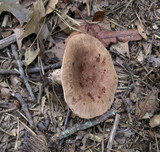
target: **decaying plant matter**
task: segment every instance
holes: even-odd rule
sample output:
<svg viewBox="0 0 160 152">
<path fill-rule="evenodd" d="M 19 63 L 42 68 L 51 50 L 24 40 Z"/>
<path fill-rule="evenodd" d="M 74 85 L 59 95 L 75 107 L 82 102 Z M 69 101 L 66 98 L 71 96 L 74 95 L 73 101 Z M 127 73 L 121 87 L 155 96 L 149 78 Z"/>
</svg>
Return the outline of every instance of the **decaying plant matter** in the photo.
<svg viewBox="0 0 160 152">
<path fill-rule="evenodd" d="M 84 33 L 90 34 L 91 35 L 95 37 L 101 41 L 104 45 L 106 47 L 108 47 L 110 43 L 117 43 L 118 41 L 122 42 L 137 41 L 142 39 L 141 35 L 139 34 L 138 30 L 134 29 L 119 31 L 114 31 L 104 30 L 99 27 L 99 25 L 85 24 L 87 25 L 82 25 L 79 27 L 79 31 L 80 30 Z M 73 32 L 69 37 L 69 38 L 74 35 L 80 33 L 78 32 Z"/>
</svg>

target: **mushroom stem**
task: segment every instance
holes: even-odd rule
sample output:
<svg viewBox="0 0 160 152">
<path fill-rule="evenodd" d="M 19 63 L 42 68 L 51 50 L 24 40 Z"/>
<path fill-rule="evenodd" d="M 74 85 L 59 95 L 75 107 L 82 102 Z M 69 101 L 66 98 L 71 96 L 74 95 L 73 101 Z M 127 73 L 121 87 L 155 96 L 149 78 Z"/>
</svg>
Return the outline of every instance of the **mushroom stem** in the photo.
<svg viewBox="0 0 160 152">
<path fill-rule="evenodd" d="M 53 69 L 52 76 L 52 80 L 54 84 L 58 84 L 62 85 L 61 76 L 61 69 L 55 69 L 54 71 Z"/>
</svg>

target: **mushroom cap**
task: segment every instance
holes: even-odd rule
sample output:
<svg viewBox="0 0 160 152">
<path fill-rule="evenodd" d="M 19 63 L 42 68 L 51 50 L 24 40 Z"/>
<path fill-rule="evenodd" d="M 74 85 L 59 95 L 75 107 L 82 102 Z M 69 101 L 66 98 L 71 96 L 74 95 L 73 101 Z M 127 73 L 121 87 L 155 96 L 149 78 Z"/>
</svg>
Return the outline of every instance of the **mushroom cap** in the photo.
<svg viewBox="0 0 160 152">
<path fill-rule="evenodd" d="M 112 104 L 114 99 L 114 95 L 117 87 L 118 79 L 113 64 L 112 59 L 109 53 L 103 45 L 99 40 L 87 34 L 78 34 L 71 37 L 67 42 L 64 54 L 61 72 L 62 85 L 64 93 L 64 97 L 67 104 L 74 114 L 82 118 L 89 119 L 103 114 L 110 108 Z"/>
</svg>

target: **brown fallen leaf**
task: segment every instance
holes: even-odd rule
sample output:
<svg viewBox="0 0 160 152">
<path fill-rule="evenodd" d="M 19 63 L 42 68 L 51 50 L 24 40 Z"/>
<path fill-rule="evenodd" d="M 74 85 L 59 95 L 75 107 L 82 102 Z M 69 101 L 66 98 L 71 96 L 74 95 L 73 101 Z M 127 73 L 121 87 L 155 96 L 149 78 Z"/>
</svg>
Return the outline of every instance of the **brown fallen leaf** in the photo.
<svg viewBox="0 0 160 152">
<path fill-rule="evenodd" d="M 1 88 L 0 91 L 0 95 L 2 99 L 7 100 L 10 98 L 10 93 L 11 95 L 10 90 L 9 88 Z"/>
<path fill-rule="evenodd" d="M 25 65 L 27 65 L 27 66 L 33 62 L 38 55 L 40 51 L 40 49 L 38 48 L 35 50 L 30 49 L 32 48 L 28 48 L 25 53 Z"/>
<path fill-rule="evenodd" d="M 49 0 L 48 4 L 46 8 L 46 15 L 49 14 L 54 11 L 55 8 L 57 3 L 58 3 L 58 0 Z"/>
<path fill-rule="evenodd" d="M 0 14 L 4 11 L 12 13 L 18 20 L 22 26 L 26 21 L 27 23 L 30 19 L 30 16 L 32 12 L 29 10 L 25 8 L 19 4 L 19 0 L 0 0 Z"/>
<path fill-rule="evenodd" d="M 93 12 L 102 11 L 103 6 L 104 7 L 108 7 L 109 6 L 109 2 L 108 1 L 96 0 L 97 1 L 92 1 L 92 5 L 93 9 L 92 7 L 93 11 Z"/>
<path fill-rule="evenodd" d="M 138 55 L 137 54 L 137 59 L 139 62 L 143 62 L 145 55 L 144 55 L 142 50 L 141 49 Z"/>
<path fill-rule="evenodd" d="M 103 11 L 97 11 L 94 15 L 92 21 L 97 21 L 102 22 L 105 16 L 105 12 Z"/>
<path fill-rule="evenodd" d="M 5 38 L 11 35 L 12 31 L 4 31 L 6 32 L 1 32 L 1 36 L 4 38 Z"/>
<path fill-rule="evenodd" d="M 51 49 L 52 53 L 54 53 L 56 57 L 58 57 L 61 61 L 63 58 L 64 51 L 65 47 L 65 44 L 61 41 L 57 43 L 56 43 L 54 47 Z"/>
<path fill-rule="evenodd" d="M 136 115 L 138 119 L 144 119 L 149 118 L 152 114 L 153 116 L 154 112 L 158 109 L 158 102 L 156 101 L 157 97 L 157 90 L 155 89 L 151 92 L 150 93 L 146 98 L 145 101 L 138 103 L 140 104 L 136 106 Z"/>
<path fill-rule="evenodd" d="M 151 127 L 152 128 L 160 125 L 160 114 L 158 115 L 154 115 L 150 120 L 149 124 Z"/>
<path fill-rule="evenodd" d="M 45 14 L 45 10 L 43 1 L 42 0 L 38 0 L 33 3 L 33 14 L 31 19 L 25 26 L 21 28 L 22 27 L 18 27 L 13 31 L 16 33 L 17 43 L 20 50 L 22 46 L 22 40 L 26 37 L 33 33 L 37 34 L 37 39 L 39 40 L 40 44 L 40 53 L 39 50 L 33 51 L 29 51 L 30 49 L 30 47 L 26 54 L 25 57 L 26 64 L 29 65 L 38 55 L 39 53 L 42 56 L 45 54 L 43 53 L 45 49 L 43 43 L 40 43 L 47 39 L 52 42 L 54 42 L 51 40 L 53 40 L 50 35 L 50 32 L 47 26 L 44 21 Z"/>
<path fill-rule="evenodd" d="M 146 41 L 147 37 L 147 36 L 145 32 L 145 28 L 144 25 L 137 20 L 136 22 L 135 20 L 135 23 L 137 27 L 139 33 Z"/>
<path fill-rule="evenodd" d="M 22 42 L 23 38 L 21 38 L 22 34 L 24 33 L 24 29 L 21 27 L 17 27 L 14 29 L 13 30 L 16 35 L 16 39 L 18 47 L 19 51 L 20 50 L 22 46 Z"/>
<path fill-rule="evenodd" d="M 44 22 L 45 10 L 44 5 L 42 1 L 43 0 L 38 0 L 32 5 L 34 6 L 33 13 L 31 20 L 27 23 L 24 29 L 24 31 L 23 36 L 22 34 L 20 38 L 22 39 L 28 36 L 33 33 L 38 34 L 41 32 L 42 28 L 43 24 L 44 26 L 43 20 Z"/>
<path fill-rule="evenodd" d="M 159 138 L 160 138 L 160 133 L 151 131 L 152 130 L 144 130 L 145 133 L 149 136 L 153 138 L 155 138 L 155 134 L 156 134 L 156 137 Z"/>
<path fill-rule="evenodd" d="M 79 31 L 80 30 L 84 33 L 90 34 L 91 35 L 95 37 L 101 41 L 104 45 L 106 47 L 111 43 L 117 43 L 118 41 L 122 42 L 126 42 L 133 41 L 141 40 L 142 38 L 138 32 L 138 30 L 134 29 L 119 31 L 113 31 L 105 30 L 101 29 L 99 25 L 95 25 L 85 24 L 87 25 L 82 25 L 79 27 Z M 73 33 L 69 36 L 73 36 L 75 34 Z"/>
<path fill-rule="evenodd" d="M 117 42 L 117 43 L 112 45 L 111 48 L 112 49 L 116 50 L 118 52 L 124 56 L 128 56 L 126 57 L 130 58 L 129 49 L 128 42 L 123 42 L 125 43 L 121 42 Z"/>
</svg>

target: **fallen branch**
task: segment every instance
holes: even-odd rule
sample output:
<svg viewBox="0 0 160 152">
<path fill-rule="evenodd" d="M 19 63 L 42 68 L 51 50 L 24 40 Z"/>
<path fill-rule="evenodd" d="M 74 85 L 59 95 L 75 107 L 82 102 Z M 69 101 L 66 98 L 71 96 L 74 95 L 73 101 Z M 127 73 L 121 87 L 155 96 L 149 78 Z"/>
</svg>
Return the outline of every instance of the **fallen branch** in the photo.
<svg viewBox="0 0 160 152">
<path fill-rule="evenodd" d="M 108 112 L 107 112 L 104 114 L 96 118 L 92 119 L 88 121 L 83 124 L 77 124 L 74 126 L 68 129 L 65 129 L 67 130 L 60 132 L 62 133 L 55 134 L 52 138 L 53 141 L 58 140 L 60 140 L 72 135 L 73 134 L 78 131 L 87 129 L 96 125 L 104 121 L 108 118 L 116 114 L 114 113 L 116 112 L 110 111 Z"/>
<path fill-rule="evenodd" d="M 6 47 L 15 42 L 16 42 L 16 35 L 14 34 L 11 35 L 1 40 L 0 41 L 0 50 Z"/>
<path fill-rule="evenodd" d="M 29 112 L 28 107 L 21 95 L 18 93 L 13 94 L 15 93 L 11 94 L 18 100 L 22 108 L 21 108 L 28 120 L 30 127 L 33 127 L 33 120 L 30 113 Z"/>
<path fill-rule="evenodd" d="M 20 73 L 18 71 L 14 70 L 0 69 L 0 75 L 8 75 L 12 74 L 16 75 L 20 75 Z M 56 69 L 61 67 L 61 63 L 54 63 L 56 64 L 47 65 L 43 67 L 44 71 L 46 71 L 52 69 Z M 33 67 L 35 68 L 31 68 L 27 70 L 27 74 L 35 73 L 39 73 L 41 70 L 41 68 L 39 67 Z"/>
<path fill-rule="evenodd" d="M 30 95 L 32 100 L 35 101 L 36 101 L 36 99 L 31 87 L 28 81 L 26 76 L 25 75 L 23 68 L 22 62 L 19 57 L 18 55 L 17 48 L 15 44 L 13 44 L 12 43 L 11 48 L 13 55 L 15 58 L 18 66 L 21 79 L 23 79 L 25 85 L 29 93 L 29 95 Z"/>
</svg>

